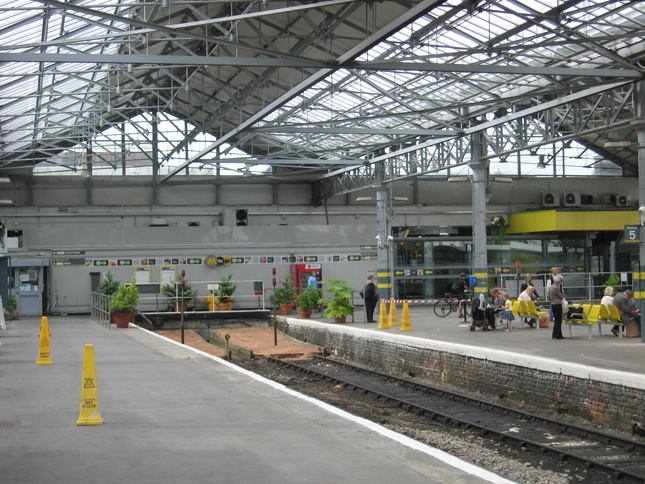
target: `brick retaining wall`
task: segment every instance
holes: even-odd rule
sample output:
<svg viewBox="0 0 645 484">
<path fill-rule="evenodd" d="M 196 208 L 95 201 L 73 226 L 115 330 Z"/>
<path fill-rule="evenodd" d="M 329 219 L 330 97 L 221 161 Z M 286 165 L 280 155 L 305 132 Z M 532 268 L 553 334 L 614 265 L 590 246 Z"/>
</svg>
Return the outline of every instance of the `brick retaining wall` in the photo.
<svg viewBox="0 0 645 484">
<path fill-rule="evenodd" d="M 410 374 L 436 384 L 442 384 L 457 392 L 475 394 L 483 399 L 502 405 L 515 406 L 534 413 L 555 418 L 568 415 L 623 432 L 629 432 L 635 423 L 645 428 L 645 408 L 642 401 L 645 394 L 645 375 L 599 369 L 577 364 L 518 354 L 505 351 L 384 333 L 377 336 L 371 331 L 308 320 L 278 317 L 279 329 L 296 339 L 324 347 L 334 356 L 395 375 L 410 378 Z"/>
</svg>

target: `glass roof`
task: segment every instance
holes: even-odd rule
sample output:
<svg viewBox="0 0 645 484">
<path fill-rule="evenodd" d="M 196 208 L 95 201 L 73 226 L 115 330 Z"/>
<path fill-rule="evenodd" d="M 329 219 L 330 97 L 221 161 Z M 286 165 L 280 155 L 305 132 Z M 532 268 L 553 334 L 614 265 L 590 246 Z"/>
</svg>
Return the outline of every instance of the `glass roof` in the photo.
<svg viewBox="0 0 645 484">
<path fill-rule="evenodd" d="M 602 126 L 606 119 L 627 120 L 635 116 L 633 86 L 645 73 L 645 3 L 633 2 L 499 0 L 491 1 L 420 1 L 218 2 L 79 0 L 72 4 L 50 1 L 0 0 L 0 125 L 2 140 L 0 172 L 79 174 L 89 169 L 92 175 L 142 173 L 167 177 L 190 174 L 276 175 L 319 179 L 333 173 L 361 177 L 374 160 L 385 162 L 394 172 L 412 175 L 410 150 L 417 150 L 414 175 L 442 175 L 468 172 L 469 137 L 484 122 L 491 172 L 520 176 L 607 175 L 638 173 L 636 147 L 605 148 L 607 141 L 636 139 L 628 122 Z M 552 169 L 539 169 L 540 155 L 550 157 Z"/>
</svg>

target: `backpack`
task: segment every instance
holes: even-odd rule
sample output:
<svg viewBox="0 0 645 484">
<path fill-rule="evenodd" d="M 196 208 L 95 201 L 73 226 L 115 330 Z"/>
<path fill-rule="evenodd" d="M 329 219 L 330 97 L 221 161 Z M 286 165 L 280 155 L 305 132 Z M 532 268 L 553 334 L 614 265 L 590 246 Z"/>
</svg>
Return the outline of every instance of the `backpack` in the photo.
<svg viewBox="0 0 645 484">
<path fill-rule="evenodd" d="M 460 281 L 456 281 L 452 284 L 451 288 L 452 292 L 457 293 L 455 292 L 459 292 L 462 286 L 461 285 Z"/>
</svg>

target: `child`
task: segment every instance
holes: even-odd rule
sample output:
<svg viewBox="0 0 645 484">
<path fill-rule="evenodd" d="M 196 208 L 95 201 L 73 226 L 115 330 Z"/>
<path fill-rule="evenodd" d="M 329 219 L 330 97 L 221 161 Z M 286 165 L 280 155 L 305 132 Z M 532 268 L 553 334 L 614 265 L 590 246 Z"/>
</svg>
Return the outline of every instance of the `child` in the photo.
<svg viewBox="0 0 645 484">
<path fill-rule="evenodd" d="M 503 294 L 504 301 L 504 305 L 502 310 L 500 313 L 501 318 L 505 321 L 507 326 L 506 331 L 512 331 L 511 321 L 515 320 L 512 310 L 512 302 L 508 293 Z"/>
</svg>

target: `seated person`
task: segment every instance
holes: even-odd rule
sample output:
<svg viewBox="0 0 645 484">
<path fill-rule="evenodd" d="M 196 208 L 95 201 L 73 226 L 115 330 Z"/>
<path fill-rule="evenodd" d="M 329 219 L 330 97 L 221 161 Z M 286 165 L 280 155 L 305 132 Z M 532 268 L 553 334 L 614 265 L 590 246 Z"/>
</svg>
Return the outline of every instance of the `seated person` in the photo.
<svg viewBox="0 0 645 484">
<path fill-rule="evenodd" d="M 486 319 L 491 330 L 494 330 L 496 326 L 496 316 L 501 310 L 504 303 L 501 292 L 496 288 L 490 289 L 490 295 L 493 301 L 488 305 L 484 311 Z"/>
<path fill-rule="evenodd" d="M 638 310 L 634 308 L 633 291 L 629 289 L 616 294 L 613 299 L 613 304 L 616 305 L 621 316 L 621 321 L 625 328 L 626 327 L 630 319 L 634 319 L 640 322 L 640 315 Z M 610 330 L 615 336 L 619 336 L 620 326 L 616 325 Z"/>
</svg>

